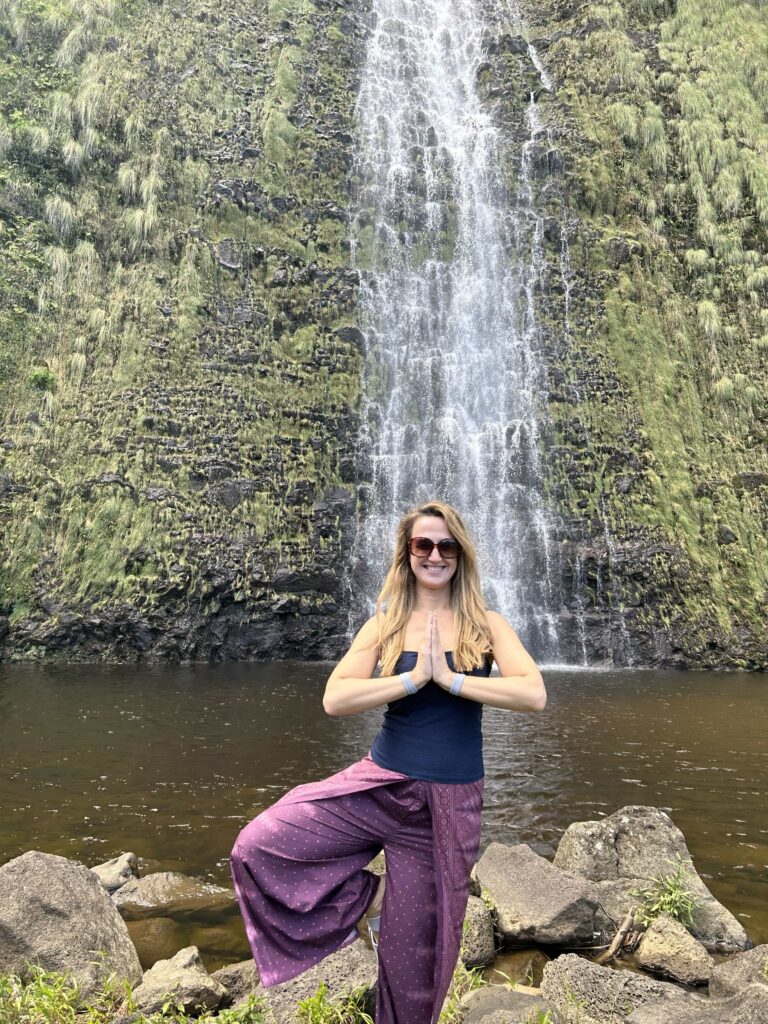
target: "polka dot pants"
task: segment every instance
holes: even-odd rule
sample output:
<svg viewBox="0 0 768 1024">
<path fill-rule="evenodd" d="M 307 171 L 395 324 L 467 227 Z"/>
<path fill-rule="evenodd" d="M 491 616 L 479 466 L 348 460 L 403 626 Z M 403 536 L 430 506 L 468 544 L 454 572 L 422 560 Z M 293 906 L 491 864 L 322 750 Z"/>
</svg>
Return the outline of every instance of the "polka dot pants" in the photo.
<svg viewBox="0 0 768 1024">
<path fill-rule="evenodd" d="M 356 926 L 374 897 L 379 879 L 364 867 L 383 848 L 387 856 L 387 880 L 380 933 L 376 1015 L 377 1024 L 431 1024 L 437 1017 L 458 953 L 471 869 L 479 843 L 482 783 L 447 786 L 407 778 L 359 791 L 322 798 L 322 782 L 316 799 L 291 801 L 285 798 L 250 822 L 238 835 L 231 857 L 232 874 L 249 942 L 263 983 L 268 986 L 293 978 L 357 937 Z M 439 858 L 435 839 L 436 797 L 434 790 L 472 790 L 471 823 L 464 820 L 460 843 L 442 838 Z M 439 820 L 451 825 L 445 813 Z"/>
</svg>

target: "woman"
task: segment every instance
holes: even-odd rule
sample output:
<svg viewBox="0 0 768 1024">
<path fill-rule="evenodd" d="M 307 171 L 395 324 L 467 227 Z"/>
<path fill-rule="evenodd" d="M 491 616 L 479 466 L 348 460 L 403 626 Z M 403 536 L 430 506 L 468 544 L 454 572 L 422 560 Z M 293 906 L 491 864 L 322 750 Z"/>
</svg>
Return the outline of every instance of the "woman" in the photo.
<svg viewBox="0 0 768 1024">
<path fill-rule="evenodd" d="M 542 710 L 547 698 L 541 674 L 509 624 L 498 613 L 487 611 L 482 599 L 474 549 L 462 519 L 451 506 L 435 500 L 408 513 L 398 526 L 394 558 L 377 603 L 377 614 L 364 624 L 327 682 L 323 706 L 330 715 L 349 715 L 387 704 L 383 725 L 367 757 L 329 779 L 296 787 L 242 830 L 232 852 L 232 873 L 249 940 L 263 983 L 268 986 L 292 978 L 356 938 L 358 922 L 366 920 L 379 956 L 376 1024 L 434 1024 L 438 1019 L 459 952 L 470 875 L 479 847 L 483 783 L 481 719 L 483 704 L 518 711 Z M 380 879 L 364 867 L 383 848 L 386 854 L 387 876 Z M 489 678 L 493 660 L 501 677 Z"/>
</svg>

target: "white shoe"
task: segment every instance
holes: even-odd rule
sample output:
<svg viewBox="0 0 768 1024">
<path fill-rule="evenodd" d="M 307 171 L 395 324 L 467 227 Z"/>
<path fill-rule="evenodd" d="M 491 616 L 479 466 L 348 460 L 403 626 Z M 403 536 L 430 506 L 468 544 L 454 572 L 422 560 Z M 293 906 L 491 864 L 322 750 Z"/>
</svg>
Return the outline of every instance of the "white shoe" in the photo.
<svg viewBox="0 0 768 1024">
<path fill-rule="evenodd" d="M 380 915 L 373 918 L 366 917 L 366 921 L 368 930 L 368 937 L 374 952 L 378 953 L 379 935 L 381 919 Z"/>
<path fill-rule="evenodd" d="M 378 950 L 379 935 L 381 923 L 381 910 L 383 903 L 386 884 L 386 874 L 382 875 L 374 898 L 365 916 L 365 922 L 367 926 L 369 940 L 374 951 Z"/>
</svg>

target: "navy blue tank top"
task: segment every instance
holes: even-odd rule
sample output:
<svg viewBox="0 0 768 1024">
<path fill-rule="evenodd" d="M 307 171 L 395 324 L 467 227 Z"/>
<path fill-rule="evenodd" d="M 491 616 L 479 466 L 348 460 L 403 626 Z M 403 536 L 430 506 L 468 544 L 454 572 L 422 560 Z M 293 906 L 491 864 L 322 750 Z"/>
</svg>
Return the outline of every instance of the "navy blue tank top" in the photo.
<svg viewBox="0 0 768 1024">
<path fill-rule="evenodd" d="M 370 755 L 374 762 L 384 768 L 405 774 L 412 778 L 428 781 L 452 783 L 475 782 L 484 776 L 481 726 L 483 705 L 479 702 L 452 695 L 430 679 L 415 695 L 408 695 L 388 703 L 381 728 L 371 748 Z M 393 674 L 410 671 L 415 667 L 419 655 L 414 651 L 403 651 L 396 664 Z M 487 662 L 482 666 L 464 674 L 487 677 L 491 674 L 491 663 Z M 445 652 L 449 668 L 454 669 L 452 652 Z"/>
</svg>

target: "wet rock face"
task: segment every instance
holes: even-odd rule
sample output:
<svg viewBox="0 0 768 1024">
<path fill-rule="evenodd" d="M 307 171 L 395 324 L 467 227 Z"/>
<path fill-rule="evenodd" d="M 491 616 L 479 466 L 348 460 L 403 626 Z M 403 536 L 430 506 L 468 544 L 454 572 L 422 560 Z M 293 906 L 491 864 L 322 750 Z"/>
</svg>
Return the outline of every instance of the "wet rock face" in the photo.
<svg viewBox="0 0 768 1024">
<path fill-rule="evenodd" d="M 138 90 L 151 69 L 144 101 L 166 140 L 156 239 L 131 255 L 131 310 L 119 311 L 121 247 L 104 239 L 97 245 L 116 316 L 135 333 L 136 356 L 117 382 L 98 380 L 99 344 L 92 337 L 75 405 L 63 404 L 56 421 L 68 477 L 30 452 L 32 433 L 50 430 L 51 418 L 38 410 L 19 409 L 10 416 L 12 437 L 0 438 L 0 521 L 27 519 L 40 499 L 40 474 L 44 471 L 57 502 L 47 501 L 51 530 L 83 546 L 79 552 L 53 545 L 25 592 L 17 572 L 0 608 L 0 657 L 172 661 L 295 657 L 333 658 L 345 647 L 347 627 L 342 567 L 357 513 L 352 483 L 362 342 L 355 309 L 360 275 L 350 267 L 345 237 L 358 69 L 367 31 L 366 4 L 310 2 L 276 22 L 268 8 L 231 0 L 197 19 L 180 18 L 174 29 L 177 47 L 133 68 Z M 100 294 L 69 295 L 80 335 L 102 314 Z M 121 238 L 122 201 L 113 209 L 105 199 L 101 213 L 107 234 Z M 107 194 L 112 186 L 96 167 L 83 168 L 82 182 Z M 159 33 L 169 12 L 152 7 L 139 13 Z M 216 119 L 210 116 L 212 88 L 227 96 Z M 108 163 L 133 167 L 135 155 L 116 150 Z M 70 530 L 70 512 L 76 506 L 86 518 Z M 25 541 L 15 536 L 9 544 L 21 559 Z"/>
</svg>

